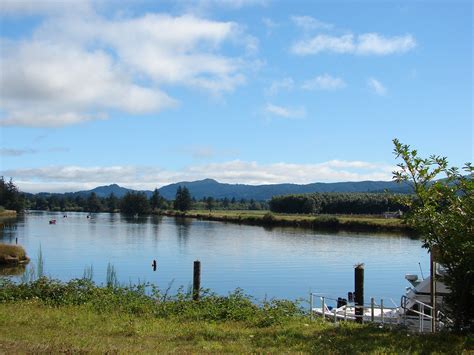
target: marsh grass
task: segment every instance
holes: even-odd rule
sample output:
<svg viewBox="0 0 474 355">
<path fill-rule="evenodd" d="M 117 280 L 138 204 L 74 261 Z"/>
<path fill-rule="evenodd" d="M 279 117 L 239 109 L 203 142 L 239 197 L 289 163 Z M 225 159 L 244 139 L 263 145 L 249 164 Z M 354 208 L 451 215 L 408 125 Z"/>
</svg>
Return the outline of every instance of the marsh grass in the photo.
<svg viewBox="0 0 474 355">
<path fill-rule="evenodd" d="M 399 232 L 413 234 L 413 230 L 400 219 L 390 219 L 375 215 L 321 215 L 299 214 L 288 214 L 274 213 L 267 211 L 257 211 L 219 210 L 213 211 L 195 210 L 185 212 L 171 211 L 161 211 L 160 213 L 167 216 L 195 218 L 205 220 L 217 221 L 251 225 L 258 225 L 266 227 L 291 227 L 315 229 L 359 231 L 376 232 Z"/>
<path fill-rule="evenodd" d="M 11 264 L 15 264 L 27 262 L 30 259 L 26 256 L 26 252 L 24 248 L 18 245 L 13 245 L 0 243 L 0 265 Z"/>
</svg>

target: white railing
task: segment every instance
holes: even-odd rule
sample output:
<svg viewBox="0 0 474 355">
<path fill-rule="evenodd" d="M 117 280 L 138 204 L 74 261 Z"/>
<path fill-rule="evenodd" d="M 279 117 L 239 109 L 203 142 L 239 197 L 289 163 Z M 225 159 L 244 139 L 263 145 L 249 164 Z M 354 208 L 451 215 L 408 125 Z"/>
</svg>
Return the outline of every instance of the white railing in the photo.
<svg viewBox="0 0 474 355">
<path fill-rule="evenodd" d="M 406 308 L 409 300 L 405 295 L 401 297 L 400 307 L 387 307 L 382 298 L 378 304 L 372 297 L 369 304 L 359 305 L 355 305 L 352 301 L 337 308 L 337 299 L 328 297 L 322 294 L 310 293 L 310 317 L 312 320 L 315 315 L 319 315 L 324 319 L 330 320 L 335 322 L 340 321 L 354 321 L 361 318 L 361 322 L 372 322 L 384 325 L 405 325 L 410 329 L 422 332 L 428 330 L 433 332 L 432 325 L 432 306 L 417 300 L 413 300 L 417 307 Z M 334 307 L 328 305 L 334 303 Z"/>
<path fill-rule="evenodd" d="M 399 324 L 399 317 L 397 311 L 399 307 L 388 307 L 384 304 L 384 300 L 382 298 L 379 303 L 376 303 L 374 298 L 371 298 L 371 302 L 362 306 L 356 305 L 352 302 L 348 302 L 347 304 L 337 307 L 338 300 L 321 294 L 311 293 L 310 296 L 310 317 L 313 318 L 314 314 L 321 315 L 322 318 L 336 321 L 345 320 L 354 320 L 362 318 L 362 322 L 375 322 L 383 324 Z M 334 303 L 334 307 L 327 305 L 330 303 Z M 361 314 L 356 314 L 356 310 L 360 311 Z"/>
<path fill-rule="evenodd" d="M 404 320 L 404 324 L 408 325 L 408 321 L 418 320 L 418 328 L 419 332 L 424 332 L 425 326 L 425 321 L 428 321 L 429 327 L 430 332 L 434 332 L 432 319 L 433 307 L 429 305 L 418 300 L 413 299 L 409 299 L 405 296 L 401 296 L 401 308 L 404 310 L 403 315 Z M 415 309 L 415 307 L 407 308 L 408 301 L 412 301 L 416 305 L 418 309 Z"/>
</svg>

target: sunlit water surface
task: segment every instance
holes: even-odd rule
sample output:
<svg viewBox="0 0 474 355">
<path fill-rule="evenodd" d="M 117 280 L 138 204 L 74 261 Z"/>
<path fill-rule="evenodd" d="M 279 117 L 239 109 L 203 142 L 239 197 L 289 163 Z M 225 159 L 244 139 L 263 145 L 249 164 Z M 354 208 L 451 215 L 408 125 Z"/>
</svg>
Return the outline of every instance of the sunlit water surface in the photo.
<svg viewBox="0 0 474 355">
<path fill-rule="evenodd" d="M 18 237 L 18 244 L 24 246 L 35 265 L 40 247 L 44 260 L 44 270 L 48 276 L 63 280 L 82 277 L 85 268 L 92 265 L 94 280 L 99 283 L 105 283 L 108 262 L 114 266 L 121 283 L 153 282 L 164 290 L 171 284 L 174 291 L 180 286 L 189 287 L 192 281 L 193 260 L 200 259 L 202 274 L 201 286 L 223 295 L 239 287 L 257 299 L 270 298 L 306 298 L 310 291 L 335 296 L 344 296 L 354 288 L 354 264 L 365 263 L 365 296 L 390 299 L 398 302 L 407 285 L 404 275 L 408 273 L 420 273 L 419 262 L 427 274 L 429 258 L 420 241 L 403 235 L 394 235 L 342 232 L 338 233 L 289 228 L 268 228 L 189 219 L 162 217 L 150 217 L 135 219 L 128 219 L 118 214 L 95 214 L 88 218 L 86 213 L 68 213 L 65 219 L 63 213 L 41 212 L 31 212 L 16 220 L 16 228 L 6 228 L 0 234 L 0 242 L 13 243 Z M 158 265 L 157 272 L 152 270 L 151 263 L 155 259 Z M 50 225 L 48 221 L 55 218 L 58 224 Z"/>
</svg>

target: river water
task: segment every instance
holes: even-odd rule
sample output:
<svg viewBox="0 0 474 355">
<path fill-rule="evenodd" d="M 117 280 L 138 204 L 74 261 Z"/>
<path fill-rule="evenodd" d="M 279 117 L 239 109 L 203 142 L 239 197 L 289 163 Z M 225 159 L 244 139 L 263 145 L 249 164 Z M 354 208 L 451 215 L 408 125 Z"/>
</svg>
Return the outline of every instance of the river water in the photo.
<svg viewBox="0 0 474 355">
<path fill-rule="evenodd" d="M 85 268 L 92 265 L 94 281 L 104 283 L 109 262 L 115 267 L 119 281 L 123 283 L 152 282 L 165 290 L 170 284 L 173 291 L 180 286 L 188 287 L 192 284 L 193 261 L 200 259 L 202 272 L 201 285 L 223 295 L 239 287 L 259 300 L 266 298 L 307 298 L 310 291 L 335 296 L 346 296 L 354 287 L 354 264 L 365 263 L 365 297 L 392 299 L 398 304 L 408 282 L 403 278 L 406 273 L 419 274 L 419 262 L 426 276 L 429 271 L 429 257 L 421 245 L 421 241 L 402 235 L 345 232 L 333 233 L 292 228 L 267 228 L 218 222 L 154 216 L 135 219 L 128 219 L 118 214 L 99 213 L 87 218 L 87 213 L 68 213 L 65 219 L 63 213 L 45 212 L 32 212 L 14 221 L 16 228 L 6 228 L 0 232 L 0 242 L 13 244 L 18 237 L 18 244 L 24 246 L 34 266 L 41 247 L 46 275 L 63 280 L 82 277 Z M 152 271 L 151 262 L 157 260 L 157 271 Z M 49 219 L 57 219 L 56 225 L 49 225 Z"/>
</svg>

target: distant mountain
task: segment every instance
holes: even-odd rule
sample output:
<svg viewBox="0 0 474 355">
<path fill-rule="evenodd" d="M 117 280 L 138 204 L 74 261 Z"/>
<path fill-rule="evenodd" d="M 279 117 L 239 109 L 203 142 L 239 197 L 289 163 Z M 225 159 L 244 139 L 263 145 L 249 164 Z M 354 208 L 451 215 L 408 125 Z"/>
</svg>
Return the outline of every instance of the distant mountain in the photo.
<svg viewBox="0 0 474 355">
<path fill-rule="evenodd" d="M 99 197 L 106 197 L 113 193 L 116 197 L 121 198 L 128 192 L 130 192 L 134 191 L 134 190 L 122 187 L 116 184 L 112 184 L 110 185 L 97 187 L 91 190 L 80 191 L 72 193 L 68 193 L 68 194 L 79 195 L 86 196 L 84 195 L 89 195 L 94 192 Z"/>
<path fill-rule="evenodd" d="M 189 190 L 192 196 L 198 199 L 203 197 L 226 198 L 224 197 L 240 199 L 270 200 L 273 195 L 295 194 L 321 192 L 384 192 L 385 190 L 396 193 L 407 193 L 411 192 L 411 187 L 406 184 L 399 184 L 395 182 L 377 181 L 348 182 L 330 183 L 315 183 L 302 185 L 294 184 L 250 185 L 220 183 L 212 179 L 207 179 L 198 181 L 174 183 L 163 187 L 159 189 L 160 194 L 167 199 L 174 199 L 178 186 L 186 186 Z"/>
<path fill-rule="evenodd" d="M 377 193 L 386 191 L 394 193 L 409 193 L 412 191 L 410 185 L 406 184 L 400 184 L 389 181 L 373 181 L 351 182 L 325 183 L 314 183 L 301 185 L 297 184 L 288 184 L 254 185 L 220 183 L 212 179 L 205 179 L 196 181 L 175 183 L 161 187 L 159 190 L 160 194 L 167 199 L 174 199 L 178 186 L 186 186 L 194 198 L 199 199 L 204 197 L 225 198 L 264 200 L 270 200 L 272 196 L 279 195 L 292 194 L 334 192 L 358 193 L 373 192 Z M 134 190 L 122 187 L 116 184 L 104 186 L 100 186 L 90 190 L 67 193 L 67 195 L 79 195 L 86 196 L 94 192 L 100 197 L 106 197 L 113 193 L 117 197 L 121 198 L 128 192 L 133 192 Z M 144 192 L 149 198 L 153 192 L 145 189 Z"/>
</svg>

